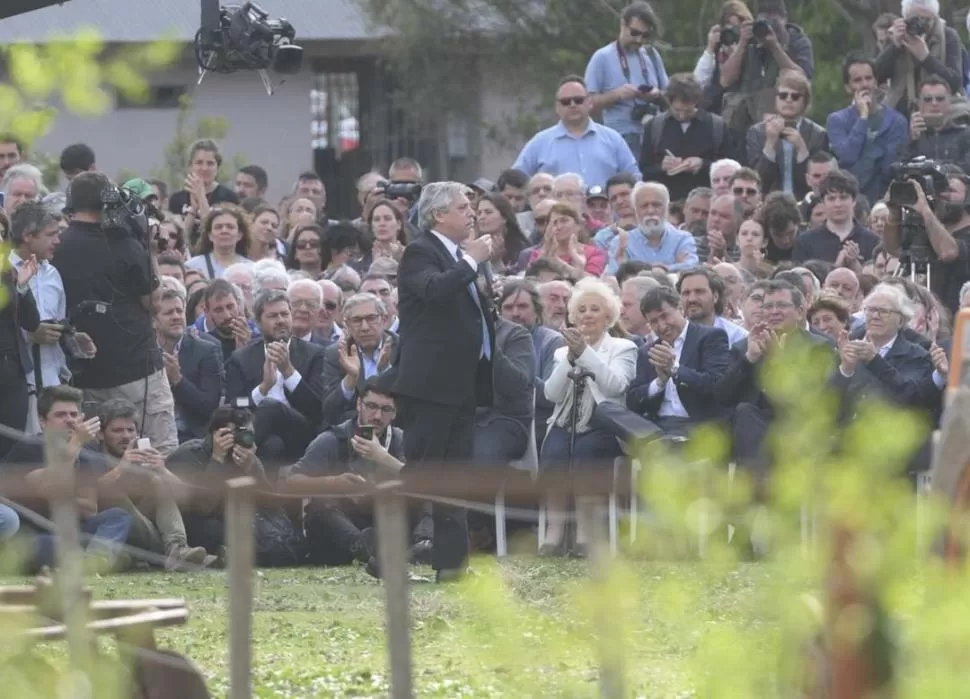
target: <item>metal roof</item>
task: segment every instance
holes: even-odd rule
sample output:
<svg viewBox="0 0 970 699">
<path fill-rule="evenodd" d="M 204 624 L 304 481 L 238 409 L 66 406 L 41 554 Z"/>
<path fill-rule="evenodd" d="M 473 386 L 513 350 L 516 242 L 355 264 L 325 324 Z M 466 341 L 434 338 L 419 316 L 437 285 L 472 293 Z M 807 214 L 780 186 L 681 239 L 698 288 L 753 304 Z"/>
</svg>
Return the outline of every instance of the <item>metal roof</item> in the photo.
<svg viewBox="0 0 970 699">
<path fill-rule="evenodd" d="M 96 27 L 105 41 L 111 43 L 141 43 L 168 37 L 191 42 L 200 24 L 200 0 L 72 0 L 62 5 L 54 5 L 0 21 L 0 44 L 24 42 L 42 43 L 56 35 L 70 34 L 83 27 Z M 272 18 L 286 18 L 295 26 L 298 41 L 327 40 L 361 40 L 373 38 L 379 34 L 370 27 L 356 0 L 256 0 Z M 224 0 L 224 4 L 242 4 L 243 0 Z"/>
</svg>

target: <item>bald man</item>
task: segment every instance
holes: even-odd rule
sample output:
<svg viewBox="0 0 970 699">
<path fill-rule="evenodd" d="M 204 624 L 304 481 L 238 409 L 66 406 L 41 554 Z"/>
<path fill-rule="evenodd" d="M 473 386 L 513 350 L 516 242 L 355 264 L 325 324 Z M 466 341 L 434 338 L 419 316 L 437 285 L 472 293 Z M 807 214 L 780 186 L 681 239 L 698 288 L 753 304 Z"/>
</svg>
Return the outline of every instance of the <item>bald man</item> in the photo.
<svg viewBox="0 0 970 699">
<path fill-rule="evenodd" d="M 826 276 L 823 288 L 836 294 L 845 302 L 850 309 L 850 313 L 858 312 L 861 302 L 861 289 L 859 279 L 856 273 L 846 268 L 836 268 Z"/>
</svg>

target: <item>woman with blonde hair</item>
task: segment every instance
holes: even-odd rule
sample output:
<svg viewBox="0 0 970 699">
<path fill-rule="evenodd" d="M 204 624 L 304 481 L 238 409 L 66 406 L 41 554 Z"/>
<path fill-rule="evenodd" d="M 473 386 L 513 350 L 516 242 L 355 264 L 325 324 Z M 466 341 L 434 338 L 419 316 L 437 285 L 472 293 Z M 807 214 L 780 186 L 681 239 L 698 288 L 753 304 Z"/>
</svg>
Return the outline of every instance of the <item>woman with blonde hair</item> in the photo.
<svg viewBox="0 0 970 699">
<path fill-rule="evenodd" d="M 559 201 L 551 207 L 542 245 L 533 251 L 529 260 L 529 265 L 541 257 L 558 260 L 568 266 L 577 278 L 588 275 L 598 277 L 602 274 L 606 266 L 606 253 L 596 245 L 581 242 L 586 236 L 585 223 L 577 209 L 567 202 Z"/>
<path fill-rule="evenodd" d="M 577 283 L 568 304 L 569 323 L 562 333 L 567 345 L 555 351 L 553 370 L 544 387 L 545 397 L 555 405 L 541 450 L 540 472 L 555 473 L 562 479 L 567 475 L 570 465 L 578 469 L 594 468 L 598 465 L 611 468 L 614 459 L 621 454 L 620 444 L 611 432 L 593 425 L 593 414 L 597 404 L 608 401 L 624 405 L 626 391 L 636 372 L 637 348 L 632 341 L 611 336 L 610 331 L 620 316 L 620 300 L 604 281 L 586 278 Z M 565 522 L 566 494 L 553 489 L 546 497 L 548 524 L 540 555 L 559 555 L 565 552 Z M 588 534 L 581 522 L 577 529 L 577 545 L 581 551 L 585 546 Z M 577 507 L 589 501 L 589 496 L 576 496 Z M 578 390 L 574 390 L 574 378 L 581 376 Z"/>
</svg>

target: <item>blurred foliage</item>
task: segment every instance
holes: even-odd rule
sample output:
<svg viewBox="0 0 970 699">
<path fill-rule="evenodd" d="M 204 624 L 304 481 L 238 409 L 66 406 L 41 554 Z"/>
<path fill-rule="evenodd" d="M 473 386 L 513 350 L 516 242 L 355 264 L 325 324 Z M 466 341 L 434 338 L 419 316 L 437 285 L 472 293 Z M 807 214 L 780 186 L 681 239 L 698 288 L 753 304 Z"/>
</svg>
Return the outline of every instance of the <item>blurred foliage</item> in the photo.
<svg viewBox="0 0 970 699">
<path fill-rule="evenodd" d="M 163 165 L 151 170 L 150 177 L 164 181 L 172 192 L 183 189 L 185 176 L 189 170 L 189 148 L 194 141 L 201 139 L 211 139 L 220 144 L 227 137 L 231 127 L 231 120 L 223 116 L 200 116 L 193 125 L 192 120 L 193 103 L 190 96 L 186 94 L 180 98 L 176 118 L 175 131 L 171 141 L 165 145 L 163 152 Z M 234 173 L 249 163 L 244 153 L 237 152 L 231 158 L 223 151 L 223 162 L 219 173 Z"/>
</svg>

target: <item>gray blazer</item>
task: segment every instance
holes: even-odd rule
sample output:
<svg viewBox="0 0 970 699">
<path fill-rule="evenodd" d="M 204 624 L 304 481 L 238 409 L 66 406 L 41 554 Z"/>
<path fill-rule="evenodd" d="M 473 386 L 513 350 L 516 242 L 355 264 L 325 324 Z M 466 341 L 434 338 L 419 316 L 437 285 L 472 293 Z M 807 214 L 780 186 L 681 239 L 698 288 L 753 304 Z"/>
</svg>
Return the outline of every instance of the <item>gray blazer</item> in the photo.
<svg viewBox="0 0 970 699">
<path fill-rule="evenodd" d="M 528 425 L 534 417 L 533 387 L 536 376 L 534 353 L 531 334 L 525 327 L 499 318 L 496 329 L 495 352 L 492 359 L 493 387 L 493 405 L 485 414 L 514 418 Z"/>
<path fill-rule="evenodd" d="M 561 333 L 547 327 L 540 325 L 533 329 L 532 333 L 535 355 L 538 360 L 538 366 L 535 381 L 537 411 L 546 411 L 546 418 L 551 415 L 554 404 L 545 397 L 545 382 L 552 373 L 555 365 L 555 351 L 559 348 L 565 346 L 565 341 Z"/>
<path fill-rule="evenodd" d="M 746 151 L 747 165 L 758 172 L 762 180 L 761 189 L 764 194 L 780 188 L 783 181 L 781 170 L 784 162 L 782 141 L 779 140 L 773 161 L 765 157 L 763 152 L 766 141 L 766 131 L 765 122 L 761 121 L 748 129 L 746 137 Z M 799 132 L 805 141 L 810 156 L 820 151 L 829 151 L 829 140 L 824 128 L 807 117 L 802 117 L 799 127 Z M 793 164 L 793 193 L 797 201 L 803 199 L 809 190 L 806 180 L 808 158 L 802 162 Z"/>
</svg>

